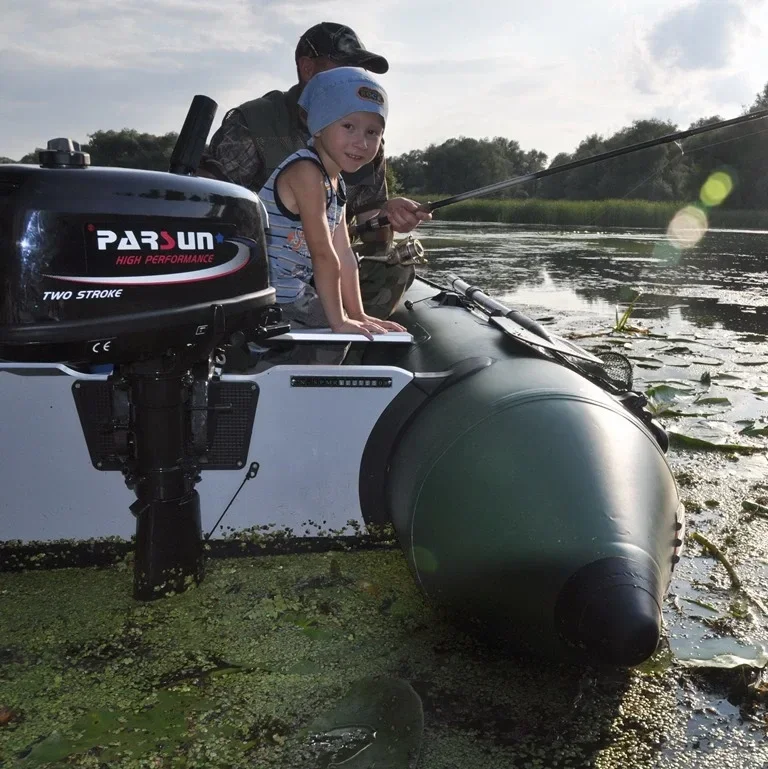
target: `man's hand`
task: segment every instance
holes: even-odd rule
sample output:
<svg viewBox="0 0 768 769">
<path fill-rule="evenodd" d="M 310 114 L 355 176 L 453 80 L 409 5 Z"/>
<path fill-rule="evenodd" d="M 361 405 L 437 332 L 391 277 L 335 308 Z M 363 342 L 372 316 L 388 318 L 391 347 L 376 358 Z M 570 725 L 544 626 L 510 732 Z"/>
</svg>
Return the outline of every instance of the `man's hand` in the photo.
<svg viewBox="0 0 768 769">
<path fill-rule="evenodd" d="M 400 233 L 406 233 L 411 231 L 418 226 L 421 222 L 431 220 L 432 215 L 423 209 L 420 204 L 412 200 L 401 197 L 396 197 L 388 200 L 381 210 L 382 213 L 386 213 L 390 224 L 393 230 Z"/>
</svg>

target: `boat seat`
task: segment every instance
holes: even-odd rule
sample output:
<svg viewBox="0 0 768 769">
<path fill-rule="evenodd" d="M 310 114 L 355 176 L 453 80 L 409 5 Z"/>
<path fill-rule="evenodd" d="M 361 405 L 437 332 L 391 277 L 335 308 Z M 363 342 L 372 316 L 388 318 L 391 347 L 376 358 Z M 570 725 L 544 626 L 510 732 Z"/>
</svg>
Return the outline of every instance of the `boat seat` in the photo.
<svg viewBox="0 0 768 769">
<path fill-rule="evenodd" d="M 228 363 L 224 371 L 233 372 L 249 371 L 253 373 L 280 364 L 284 361 L 286 351 L 298 345 L 310 345 L 320 347 L 325 345 L 338 346 L 363 343 L 410 345 L 414 340 L 410 332 L 389 332 L 385 334 L 374 335 L 372 340 L 362 334 L 350 333 L 333 333 L 330 328 L 301 328 L 255 342 L 249 342 L 239 350 L 231 350 L 228 354 Z"/>
<path fill-rule="evenodd" d="M 371 339 L 362 334 L 350 333 L 335 333 L 329 328 L 302 328 L 272 337 L 262 342 L 265 347 L 273 343 L 301 343 L 320 344 L 359 343 L 413 344 L 413 336 L 408 332 L 389 332 L 385 334 L 377 334 Z"/>
</svg>

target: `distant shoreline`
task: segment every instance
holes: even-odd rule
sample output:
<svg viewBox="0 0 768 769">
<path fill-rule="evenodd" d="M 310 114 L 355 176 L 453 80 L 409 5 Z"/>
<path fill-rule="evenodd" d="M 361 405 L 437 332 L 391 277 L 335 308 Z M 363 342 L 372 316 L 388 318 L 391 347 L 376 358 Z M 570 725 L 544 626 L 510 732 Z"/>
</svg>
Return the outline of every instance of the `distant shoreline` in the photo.
<svg viewBox="0 0 768 769">
<path fill-rule="evenodd" d="M 464 221 L 546 225 L 666 228 L 678 212 L 691 204 L 687 202 L 657 202 L 642 200 L 604 200 L 590 201 L 532 199 L 482 199 L 460 202 L 436 211 L 433 215 L 436 219 L 446 221 Z M 768 212 L 753 210 L 706 209 L 702 207 L 710 228 L 768 230 Z M 438 200 L 449 196 L 408 195 L 406 191 L 405 195 L 421 201 Z"/>
</svg>

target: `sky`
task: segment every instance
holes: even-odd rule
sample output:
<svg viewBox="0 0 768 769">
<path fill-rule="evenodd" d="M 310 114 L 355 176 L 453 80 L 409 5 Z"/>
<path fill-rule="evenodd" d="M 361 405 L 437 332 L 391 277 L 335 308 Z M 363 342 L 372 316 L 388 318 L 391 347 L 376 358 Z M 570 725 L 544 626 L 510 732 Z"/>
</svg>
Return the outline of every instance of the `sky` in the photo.
<svg viewBox="0 0 768 769">
<path fill-rule="evenodd" d="M 390 115 L 386 131 L 387 154 L 395 155 L 461 135 L 477 138 L 501 136 L 518 141 L 524 150 L 543 150 L 551 159 L 559 152 L 570 152 L 590 133 L 607 136 L 639 119 L 669 119 L 682 128 L 704 116 L 735 117 L 768 82 L 768 0 L 469 0 L 381 0 L 358 3 L 341 0 L 0 0 L 0 155 L 17 159 L 55 137 L 66 136 L 84 144 L 96 130 L 131 128 L 154 134 L 179 131 L 194 94 L 206 94 L 219 104 L 213 131 L 228 109 L 275 88 L 285 90 L 296 81 L 293 51 L 301 33 L 320 20 L 349 24 L 370 50 L 388 57 L 391 70 L 381 78 L 390 98 Z"/>
</svg>

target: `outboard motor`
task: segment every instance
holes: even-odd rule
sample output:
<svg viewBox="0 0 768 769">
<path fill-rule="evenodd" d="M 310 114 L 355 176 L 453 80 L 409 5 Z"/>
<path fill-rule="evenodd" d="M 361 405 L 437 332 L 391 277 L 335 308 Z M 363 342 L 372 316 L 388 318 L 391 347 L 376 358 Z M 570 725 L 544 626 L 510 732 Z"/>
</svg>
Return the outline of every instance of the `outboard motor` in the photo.
<svg viewBox="0 0 768 769">
<path fill-rule="evenodd" d="M 173 154 L 170 173 L 91 167 L 89 157 L 68 139 L 55 139 L 39 155 L 40 166 L 10 165 L 0 166 L 0 358 L 12 362 L 62 362 L 87 374 L 104 367 L 113 371 L 108 377 L 78 380 L 72 388 L 94 466 L 122 471 L 137 500 L 130 508 L 136 517 L 135 598 L 145 600 L 176 591 L 202 579 L 203 567 L 199 496 L 195 488 L 201 466 L 235 466 L 247 454 L 250 426 L 245 424 L 229 457 L 214 456 L 217 418 L 239 408 L 252 423 L 257 393 L 222 392 L 216 373 L 226 347 L 259 340 L 286 330 L 274 305 L 274 289 L 269 286 L 265 238 L 266 214 L 256 194 L 232 184 L 193 177 L 216 109 L 215 101 L 196 95 Z"/>
</svg>

